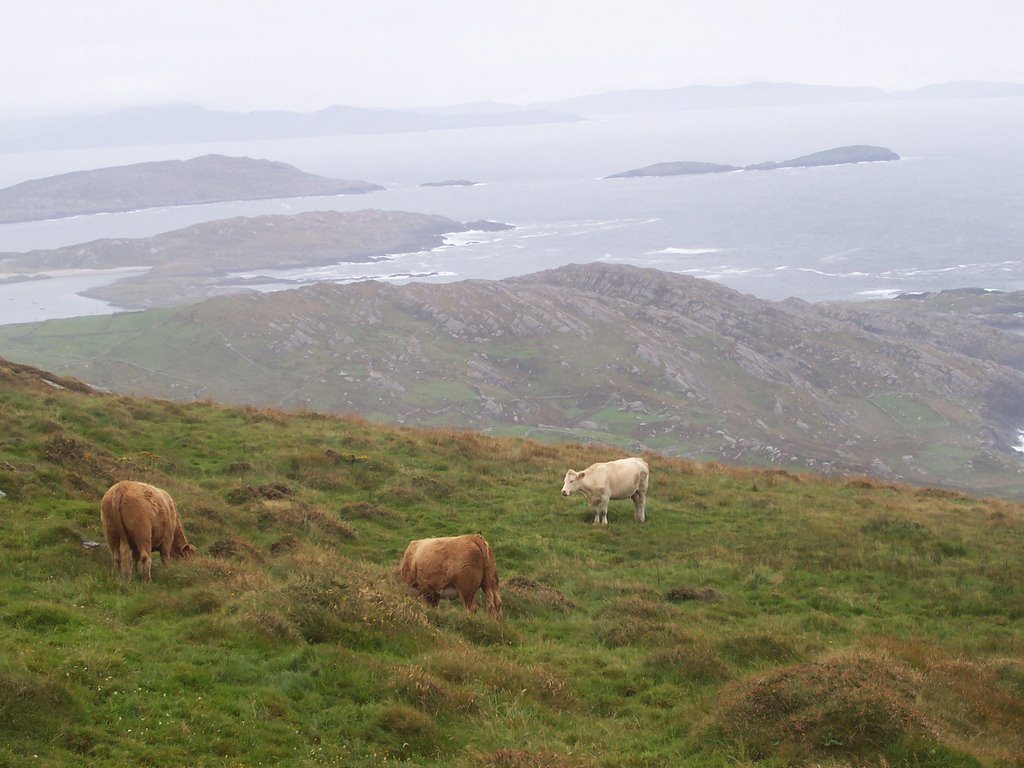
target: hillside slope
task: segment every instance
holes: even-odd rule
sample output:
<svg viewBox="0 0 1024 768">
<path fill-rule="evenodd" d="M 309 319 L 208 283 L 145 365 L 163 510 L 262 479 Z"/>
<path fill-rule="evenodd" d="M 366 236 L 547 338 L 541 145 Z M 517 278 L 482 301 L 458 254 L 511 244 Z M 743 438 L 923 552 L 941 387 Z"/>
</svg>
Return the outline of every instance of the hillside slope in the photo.
<svg viewBox="0 0 1024 768">
<path fill-rule="evenodd" d="M 272 294 L 221 298 L 169 313 L 123 315 L 0 328 L 0 354 L 76 376 L 113 391 L 154 395 L 185 401 L 207 398 L 222 402 L 360 414 L 378 421 L 470 428 L 650 449 L 676 456 L 839 473 L 866 473 L 884 479 L 955 486 L 1023 498 L 1017 428 L 1024 424 L 1024 337 L 992 328 L 983 312 L 959 311 L 927 301 L 837 305 L 763 301 L 710 282 L 652 270 L 593 264 L 567 267 L 520 278 L 435 285 L 329 284 Z M 1020 306 L 1022 296 L 991 296 L 991 300 Z"/>
<path fill-rule="evenodd" d="M 558 495 L 565 469 L 612 457 L 610 451 L 456 432 L 372 426 L 364 420 L 99 395 L 72 380 L 0 360 L 0 658 L 0 763 L 14 765 L 362 765 L 401 761 L 423 766 L 547 766 L 862 765 L 1009 766 L 1024 762 L 1024 506 L 857 479 L 840 483 L 778 470 L 739 470 L 646 454 L 652 471 L 647 523 L 633 523 L 628 502 L 612 502 L 609 526 L 591 526 L 583 502 Z M 130 476 L 171 490 L 198 556 L 188 562 L 155 563 L 152 585 L 118 583 L 102 541 L 97 502 L 110 482 Z M 505 616 L 500 624 L 449 602 L 433 610 L 414 600 L 396 578 L 396 564 L 410 538 L 478 531 L 492 544 L 501 577 Z"/>
</svg>

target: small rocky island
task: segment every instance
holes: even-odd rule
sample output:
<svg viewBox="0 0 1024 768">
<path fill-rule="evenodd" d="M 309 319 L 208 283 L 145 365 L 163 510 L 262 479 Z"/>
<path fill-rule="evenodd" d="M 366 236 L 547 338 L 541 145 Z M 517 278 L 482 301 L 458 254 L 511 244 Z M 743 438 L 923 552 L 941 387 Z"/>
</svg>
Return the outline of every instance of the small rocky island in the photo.
<svg viewBox="0 0 1024 768">
<path fill-rule="evenodd" d="M 647 176 L 666 176 L 765 170 L 824 166 L 868 162 L 894 161 L 901 159 L 898 154 L 885 147 L 868 145 L 851 145 L 826 150 L 780 162 L 768 161 L 742 167 L 738 166 L 692 161 L 665 162 L 610 175 L 607 179 Z"/>
<path fill-rule="evenodd" d="M 187 160 L 159 161 L 81 171 L 27 181 L 0 190 L 0 224 L 101 213 L 121 212 L 156 207 L 199 204 L 231 201 L 366 193 L 385 189 L 379 185 L 362 181 L 336 179 L 304 172 L 288 164 L 267 160 L 211 154 Z"/>
<path fill-rule="evenodd" d="M 461 186 L 474 186 L 480 182 L 464 179 L 449 179 L 449 180 L 425 182 L 419 185 L 422 187 L 438 187 Z"/>
<path fill-rule="evenodd" d="M 466 231 L 483 231 L 492 232 L 512 230 L 516 228 L 512 225 L 507 223 L 488 220 L 475 220 L 464 223 Z"/>
</svg>

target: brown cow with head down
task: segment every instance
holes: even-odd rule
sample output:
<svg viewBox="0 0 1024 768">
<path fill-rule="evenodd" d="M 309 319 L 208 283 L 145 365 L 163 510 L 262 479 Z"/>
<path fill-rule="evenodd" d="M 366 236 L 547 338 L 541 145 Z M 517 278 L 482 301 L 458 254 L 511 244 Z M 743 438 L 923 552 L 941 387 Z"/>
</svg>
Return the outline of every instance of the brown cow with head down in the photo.
<svg viewBox="0 0 1024 768">
<path fill-rule="evenodd" d="M 134 481 L 120 481 L 112 486 L 104 495 L 101 502 L 101 520 L 116 571 L 129 581 L 140 567 L 146 581 L 151 581 L 151 551 L 160 551 L 162 563 L 170 559 L 186 559 L 194 555 L 195 549 L 186 538 L 173 499 L 166 491 L 146 483 Z"/>
<path fill-rule="evenodd" d="M 482 588 L 487 599 L 488 611 L 494 618 L 501 618 L 501 599 L 498 587 L 499 579 L 493 553 L 484 538 L 478 534 L 469 534 L 460 536 L 430 538 L 411 541 L 404 554 L 401 566 L 401 578 L 432 606 L 436 606 L 443 593 L 453 588 L 457 591 L 467 609 L 473 613 L 476 609 L 476 592 Z"/>
</svg>

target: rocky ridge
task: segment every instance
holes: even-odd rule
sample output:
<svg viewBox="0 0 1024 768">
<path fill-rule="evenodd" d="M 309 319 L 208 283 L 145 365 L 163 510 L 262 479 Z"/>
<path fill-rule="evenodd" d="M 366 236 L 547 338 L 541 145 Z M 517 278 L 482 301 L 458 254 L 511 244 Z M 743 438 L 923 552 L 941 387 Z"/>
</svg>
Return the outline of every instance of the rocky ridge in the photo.
<svg viewBox="0 0 1024 768">
<path fill-rule="evenodd" d="M 1024 497 L 1017 429 L 1024 424 L 1024 337 L 995 328 L 970 313 L 945 311 L 932 300 L 819 305 L 796 300 L 769 303 L 711 282 L 648 269 L 602 264 L 570 266 L 507 280 L 397 286 L 372 282 L 347 285 L 326 284 L 272 294 L 218 298 L 180 311 L 146 331 L 134 320 L 131 336 L 85 362 L 69 357 L 57 370 L 115 391 L 351 413 L 398 423 L 451 426 L 605 443 L 622 450 L 654 450 L 672 455 L 838 473 L 862 473 L 893 480 L 961 486 Z M 0 355 L 31 360 L 10 338 L 0 336 Z M 1024 295 L 989 295 L 1004 306 L 1024 307 Z M 157 345 L 174 364 L 154 366 L 146 354 Z M 116 318 L 103 321 L 110 334 Z"/>
</svg>

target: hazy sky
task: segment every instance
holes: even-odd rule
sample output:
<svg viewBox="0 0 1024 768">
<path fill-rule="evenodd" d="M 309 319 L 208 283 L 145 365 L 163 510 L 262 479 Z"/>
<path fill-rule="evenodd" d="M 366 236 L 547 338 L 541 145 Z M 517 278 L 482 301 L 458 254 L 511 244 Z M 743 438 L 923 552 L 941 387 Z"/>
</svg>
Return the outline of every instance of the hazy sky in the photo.
<svg viewBox="0 0 1024 768">
<path fill-rule="evenodd" d="M 629 88 L 663 88 L 699 84 L 727 85 L 758 81 L 874 86 L 893 90 L 956 80 L 1024 81 L 1024 0 L 598 0 L 240 0 L 19 0 L 5 4 L 0 32 L 0 118 L 111 109 L 130 105 L 192 102 L 209 108 L 317 110 L 335 104 L 372 107 L 433 106 L 484 100 L 524 103 Z"/>
</svg>

